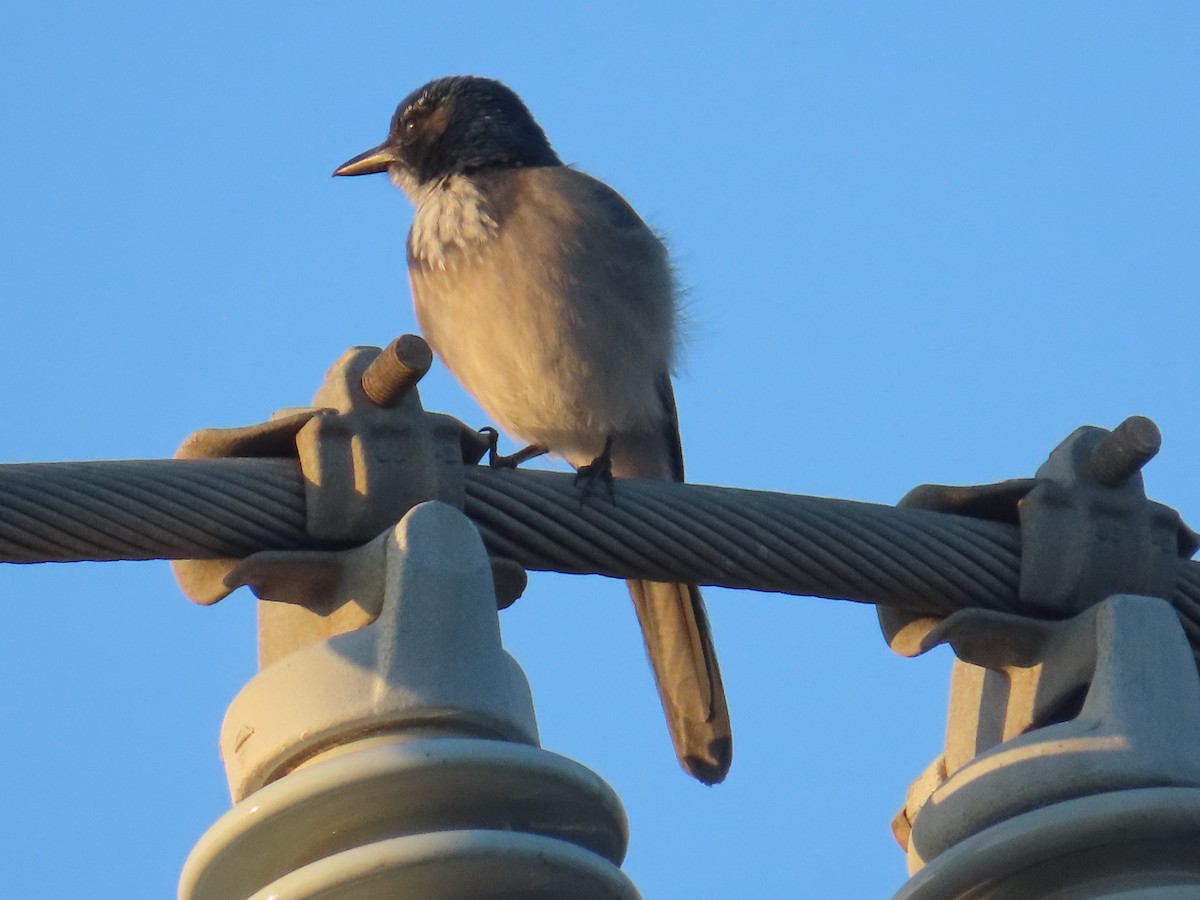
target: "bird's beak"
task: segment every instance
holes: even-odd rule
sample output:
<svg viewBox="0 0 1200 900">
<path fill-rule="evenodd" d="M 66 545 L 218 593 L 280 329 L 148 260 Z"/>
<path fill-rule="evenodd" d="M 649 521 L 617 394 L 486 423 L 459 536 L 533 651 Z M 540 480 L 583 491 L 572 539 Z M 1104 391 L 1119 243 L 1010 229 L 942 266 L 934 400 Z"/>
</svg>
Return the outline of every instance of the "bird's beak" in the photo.
<svg viewBox="0 0 1200 900">
<path fill-rule="evenodd" d="M 356 156 L 342 164 L 333 172 L 333 176 L 354 176 L 386 172 L 389 166 L 398 162 L 397 152 L 395 147 L 386 142 L 378 146 Z"/>
</svg>

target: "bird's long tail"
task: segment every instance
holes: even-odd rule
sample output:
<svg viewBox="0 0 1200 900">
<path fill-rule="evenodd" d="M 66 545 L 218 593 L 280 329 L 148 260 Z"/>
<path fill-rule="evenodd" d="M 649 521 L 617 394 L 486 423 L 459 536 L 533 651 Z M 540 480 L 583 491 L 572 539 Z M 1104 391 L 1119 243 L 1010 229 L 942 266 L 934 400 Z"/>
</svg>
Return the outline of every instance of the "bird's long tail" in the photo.
<svg viewBox="0 0 1200 900">
<path fill-rule="evenodd" d="M 730 717 L 704 603 L 697 585 L 641 580 L 627 581 L 676 753 L 684 770 L 705 784 L 717 784 L 725 778 L 732 761 L 732 739 Z M 603 453 L 593 460 L 583 453 L 566 453 L 566 459 L 578 468 L 604 464 L 614 478 L 645 478 L 684 481 L 684 468 L 675 402 L 670 378 L 663 372 L 657 384 L 663 412 L 659 428 L 622 432 L 608 436 Z"/>
<path fill-rule="evenodd" d="M 684 769 L 704 784 L 714 784 L 724 780 L 732 760 L 732 735 L 725 695 L 702 597 L 696 585 L 630 580 L 628 586 L 641 625 L 646 647 L 677 756 Z"/>
</svg>

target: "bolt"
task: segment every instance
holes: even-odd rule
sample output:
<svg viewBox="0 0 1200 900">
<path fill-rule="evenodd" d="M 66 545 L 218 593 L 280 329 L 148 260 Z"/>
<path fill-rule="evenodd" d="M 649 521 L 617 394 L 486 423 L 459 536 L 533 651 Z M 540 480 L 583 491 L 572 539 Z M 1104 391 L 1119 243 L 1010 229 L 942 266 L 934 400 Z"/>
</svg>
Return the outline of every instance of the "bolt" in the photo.
<svg viewBox="0 0 1200 900">
<path fill-rule="evenodd" d="M 364 393 L 378 406 L 390 407 L 398 404 L 428 371 L 432 361 L 432 353 L 427 343 L 418 335 L 404 334 L 392 341 L 370 364 L 362 375 L 361 384 Z"/>
<path fill-rule="evenodd" d="M 1162 439 L 1160 430 L 1151 419 L 1141 416 L 1130 416 L 1102 439 L 1093 450 L 1087 463 L 1087 471 L 1094 480 L 1103 485 L 1116 488 L 1122 486 L 1159 452 Z"/>
</svg>

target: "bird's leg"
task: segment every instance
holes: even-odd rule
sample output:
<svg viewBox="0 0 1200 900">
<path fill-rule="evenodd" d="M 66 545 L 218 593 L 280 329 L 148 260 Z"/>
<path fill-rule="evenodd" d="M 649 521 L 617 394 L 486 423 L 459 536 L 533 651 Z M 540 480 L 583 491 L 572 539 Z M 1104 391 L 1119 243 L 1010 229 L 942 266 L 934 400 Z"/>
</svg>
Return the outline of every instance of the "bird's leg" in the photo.
<svg viewBox="0 0 1200 900">
<path fill-rule="evenodd" d="M 497 454 L 493 457 L 489 456 L 489 464 L 494 466 L 515 468 L 523 463 L 549 453 L 546 448 L 531 444 L 507 456 Z"/>
<path fill-rule="evenodd" d="M 601 486 L 612 504 L 616 502 L 613 487 L 612 461 L 611 457 L 612 451 L 613 437 L 611 433 L 606 439 L 602 452 L 589 464 L 579 467 L 575 477 L 575 484 L 581 488 L 581 504 L 589 497 L 594 495 Z"/>
<path fill-rule="evenodd" d="M 516 468 L 521 464 L 545 454 L 549 451 L 536 445 L 529 445 L 510 455 L 503 455 L 498 453 L 498 446 L 499 432 L 494 428 L 489 426 L 479 429 L 479 433 L 485 435 L 489 440 L 488 463 L 491 468 Z"/>
</svg>

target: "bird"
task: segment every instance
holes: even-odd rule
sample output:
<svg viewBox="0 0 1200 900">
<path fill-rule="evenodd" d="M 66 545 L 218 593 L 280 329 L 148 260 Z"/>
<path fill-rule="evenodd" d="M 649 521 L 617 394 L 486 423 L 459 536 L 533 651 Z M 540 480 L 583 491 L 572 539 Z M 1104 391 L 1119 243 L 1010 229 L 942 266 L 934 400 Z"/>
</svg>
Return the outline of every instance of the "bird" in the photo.
<svg viewBox="0 0 1200 900">
<path fill-rule="evenodd" d="M 508 461 L 522 461 L 548 451 L 561 457 L 583 474 L 684 481 L 684 468 L 671 372 L 677 342 L 678 298 L 674 272 L 664 243 L 614 188 L 562 162 L 527 106 L 512 89 L 493 79 L 461 74 L 433 80 L 412 92 L 398 104 L 385 141 L 338 166 L 335 177 L 386 173 L 416 206 L 406 245 L 409 279 L 418 325 L 433 351 L 494 422 L 514 438 L 530 445 Z M 677 757 L 684 770 L 706 785 L 723 781 L 732 761 L 732 736 L 727 704 L 703 598 L 695 585 L 632 579 L 628 584 Z"/>
</svg>

